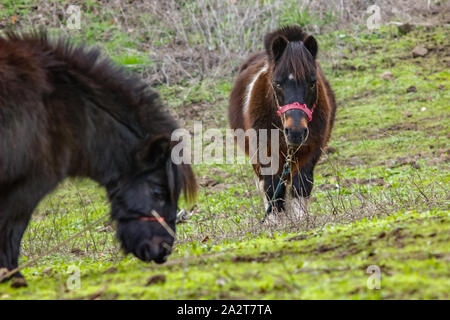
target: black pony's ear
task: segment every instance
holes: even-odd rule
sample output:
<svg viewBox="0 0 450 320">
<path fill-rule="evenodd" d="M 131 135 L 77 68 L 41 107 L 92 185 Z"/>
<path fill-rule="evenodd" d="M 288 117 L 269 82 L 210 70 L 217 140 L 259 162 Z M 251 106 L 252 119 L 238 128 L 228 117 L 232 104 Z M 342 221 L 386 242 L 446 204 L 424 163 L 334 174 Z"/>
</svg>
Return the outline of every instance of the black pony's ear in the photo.
<svg viewBox="0 0 450 320">
<path fill-rule="evenodd" d="M 145 141 L 143 146 L 137 153 L 137 158 L 140 163 L 147 166 L 159 165 L 166 162 L 170 156 L 170 145 L 171 141 L 168 137 L 164 135 L 160 135 L 149 139 Z"/>
<path fill-rule="evenodd" d="M 305 46 L 311 54 L 315 60 L 318 50 L 318 45 L 316 40 L 312 35 L 308 35 L 303 41 Z"/>
<path fill-rule="evenodd" d="M 269 56 L 276 62 L 280 59 L 289 41 L 284 37 L 284 36 L 280 35 L 279 36 L 275 38 L 272 42 L 270 46 L 270 52 Z"/>
</svg>

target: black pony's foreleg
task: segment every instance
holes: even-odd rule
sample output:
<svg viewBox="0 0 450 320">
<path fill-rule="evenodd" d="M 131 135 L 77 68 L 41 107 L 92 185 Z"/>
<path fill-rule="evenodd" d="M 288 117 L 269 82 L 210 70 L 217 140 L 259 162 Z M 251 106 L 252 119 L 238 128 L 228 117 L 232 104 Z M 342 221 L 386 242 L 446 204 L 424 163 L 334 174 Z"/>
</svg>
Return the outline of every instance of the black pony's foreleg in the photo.
<svg viewBox="0 0 450 320">
<path fill-rule="evenodd" d="M 8 272 L 17 269 L 20 252 L 20 248 L 21 240 L 31 218 L 32 213 L 39 200 L 54 186 L 47 183 L 38 184 L 37 182 L 43 180 L 37 179 L 32 181 L 23 181 L 12 184 L 0 186 L 0 269 L 6 268 Z M 10 277 L 22 277 L 21 272 L 16 272 Z M 9 279 L 3 279 L 4 282 Z"/>
<path fill-rule="evenodd" d="M 31 214 L 21 214 L 20 216 L 12 217 L 10 216 L 6 219 L 0 219 L 0 269 L 6 268 L 8 272 L 13 270 L 18 267 L 18 260 L 20 252 L 20 245 L 22 237 L 25 231 L 29 221 L 29 217 Z M 12 277 L 22 277 L 21 272 L 16 272 L 10 277 L 3 279 L 1 282 L 8 280 Z"/>
</svg>

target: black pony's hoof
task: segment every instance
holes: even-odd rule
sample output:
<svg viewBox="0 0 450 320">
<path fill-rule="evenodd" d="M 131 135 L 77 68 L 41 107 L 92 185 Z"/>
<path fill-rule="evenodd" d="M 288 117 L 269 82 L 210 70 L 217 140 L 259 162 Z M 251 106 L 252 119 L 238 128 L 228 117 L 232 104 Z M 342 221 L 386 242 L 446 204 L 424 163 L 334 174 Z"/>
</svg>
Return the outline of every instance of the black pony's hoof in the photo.
<svg viewBox="0 0 450 320">
<path fill-rule="evenodd" d="M 12 280 L 11 287 L 15 288 L 26 287 L 27 285 L 26 281 L 22 274 L 19 272 L 17 272 L 7 277 L 6 276 L 9 272 L 9 270 L 5 268 L 0 268 L 0 283 L 4 283 L 9 281 Z"/>
</svg>

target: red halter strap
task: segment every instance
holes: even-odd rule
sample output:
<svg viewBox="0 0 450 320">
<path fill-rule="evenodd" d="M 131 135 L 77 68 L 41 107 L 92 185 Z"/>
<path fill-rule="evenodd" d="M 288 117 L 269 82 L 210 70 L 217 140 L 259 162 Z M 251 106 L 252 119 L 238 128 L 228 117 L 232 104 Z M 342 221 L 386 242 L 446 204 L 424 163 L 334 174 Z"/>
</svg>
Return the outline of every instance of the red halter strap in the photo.
<svg viewBox="0 0 450 320">
<path fill-rule="evenodd" d="M 158 218 L 154 217 L 141 216 L 143 217 L 139 217 L 138 220 L 143 221 L 155 221 L 159 222 L 164 221 L 166 220 L 162 217 Z"/>
<path fill-rule="evenodd" d="M 309 122 L 312 121 L 312 116 L 316 105 L 314 104 L 311 110 L 305 105 L 307 104 L 301 104 L 297 102 L 295 102 L 290 104 L 282 106 L 283 107 L 278 107 L 278 112 L 277 112 L 280 117 L 286 112 L 289 110 L 295 109 L 303 111 L 307 116 Z"/>
</svg>

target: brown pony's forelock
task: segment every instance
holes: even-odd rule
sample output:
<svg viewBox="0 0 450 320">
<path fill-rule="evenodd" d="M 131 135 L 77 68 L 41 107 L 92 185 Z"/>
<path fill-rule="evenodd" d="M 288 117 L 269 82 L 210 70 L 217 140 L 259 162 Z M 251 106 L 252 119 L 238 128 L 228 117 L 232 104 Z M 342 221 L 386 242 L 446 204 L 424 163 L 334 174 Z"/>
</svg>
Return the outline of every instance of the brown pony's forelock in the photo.
<svg viewBox="0 0 450 320">
<path fill-rule="evenodd" d="M 286 47 L 281 57 L 277 63 L 276 68 L 276 72 L 282 74 L 293 74 L 294 78 L 297 82 L 307 80 L 308 75 L 315 74 L 316 71 L 314 59 L 308 50 L 303 44 L 302 42 L 289 42 Z"/>
<path fill-rule="evenodd" d="M 265 50 L 269 58 L 269 61 L 273 69 L 275 66 L 275 57 L 273 56 L 272 47 L 274 41 L 281 37 L 288 41 L 284 52 L 276 63 L 276 72 L 283 74 L 293 74 L 295 81 L 302 81 L 306 80 L 307 75 L 316 72 L 314 58 L 302 42 L 309 36 L 298 26 L 286 26 L 267 34 L 264 39 Z"/>
</svg>

